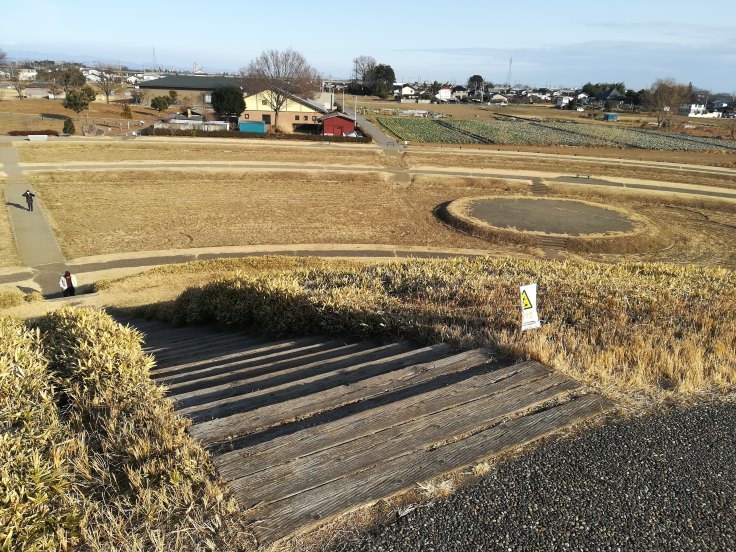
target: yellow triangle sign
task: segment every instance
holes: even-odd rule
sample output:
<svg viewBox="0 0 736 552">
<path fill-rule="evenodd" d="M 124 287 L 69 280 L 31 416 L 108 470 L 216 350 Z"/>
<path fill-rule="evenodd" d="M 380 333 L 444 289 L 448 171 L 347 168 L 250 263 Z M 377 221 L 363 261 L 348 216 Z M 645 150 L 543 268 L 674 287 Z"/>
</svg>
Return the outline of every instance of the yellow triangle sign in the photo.
<svg viewBox="0 0 736 552">
<path fill-rule="evenodd" d="M 521 296 L 522 306 L 523 310 L 528 310 L 533 308 L 533 306 L 527 294 L 526 290 L 523 290 Z"/>
</svg>

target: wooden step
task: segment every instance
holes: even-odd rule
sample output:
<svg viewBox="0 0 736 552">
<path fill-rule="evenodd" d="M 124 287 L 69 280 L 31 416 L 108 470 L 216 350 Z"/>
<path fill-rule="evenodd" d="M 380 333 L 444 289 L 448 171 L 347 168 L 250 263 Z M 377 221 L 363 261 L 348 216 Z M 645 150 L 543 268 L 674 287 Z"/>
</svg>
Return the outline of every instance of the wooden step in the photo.
<svg viewBox="0 0 736 552">
<path fill-rule="evenodd" d="M 295 381 L 380 359 L 409 350 L 408 345 L 394 344 L 378 347 L 370 343 L 354 343 L 330 350 L 320 355 L 312 355 L 243 369 L 239 369 L 207 378 L 190 381 L 169 387 L 168 391 L 174 395 L 179 407 L 183 408 L 196 404 L 202 404 L 227 397 L 239 395 L 284 384 Z"/>
<path fill-rule="evenodd" d="M 514 389 L 508 393 L 484 398 L 391 427 L 360 439 L 356 439 L 258 472 L 258 485 L 254 486 L 252 477 L 244 476 L 232 481 L 230 486 L 238 498 L 241 507 L 250 508 L 258 504 L 266 504 L 287 498 L 321 486 L 374 466 L 384 465 L 389 470 L 394 459 L 455 439 L 459 436 L 477 433 L 496 425 L 506 418 L 513 418 L 530 409 L 578 387 L 576 383 L 564 377 L 549 376 L 549 382 L 543 378 L 529 383 L 529 389 Z"/>
<path fill-rule="evenodd" d="M 502 400 L 509 392 L 517 391 L 525 385 L 535 386 L 542 379 L 541 387 L 549 387 L 560 382 L 548 368 L 533 361 L 498 369 L 468 378 L 450 386 L 446 386 L 367 410 L 357 412 L 328 423 L 306 428 L 296 432 L 237 450 L 221 454 L 215 458 L 215 463 L 222 477 L 227 480 L 239 479 L 281 465 L 356 441 L 365 442 L 388 429 L 399 427 L 406 429 L 408 423 L 440 413 L 449 411 L 461 405 L 479 405 L 482 399 Z"/>
<path fill-rule="evenodd" d="M 493 356 L 488 350 L 476 350 L 422 364 L 414 364 L 353 383 L 349 385 L 341 385 L 274 404 L 268 404 L 244 413 L 232 415 L 223 418 L 200 422 L 190 427 L 191 434 L 199 439 L 207 446 L 238 436 L 281 424 L 287 421 L 304 418 L 359 401 L 363 401 L 390 392 L 395 393 L 450 374 L 465 370 L 484 362 L 491 363 Z"/>
<path fill-rule="evenodd" d="M 451 347 L 441 344 L 405 352 L 387 358 L 356 365 L 336 371 L 265 389 L 189 407 L 177 408 L 180 413 L 192 418 L 198 422 L 228 417 L 238 413 L 247 412 L 250 417 L 255 409 L 276 405 L 281 407 L 285 401 L 295 400 L 321 392 L 346 386 L 374 376 L 443 357 L 449 354 Z M 285 409 L 287 416 L 293 414 Z"/>
<path fill-rule="evenodd" d="M 189 373 L 193 374 L 198 371 L 213 368 L 228 362 L 234 363 L 270 354 L 279 354 L 291 349 L 296 350 L 325 342 L 324 338 L 317 337 L 298 339 L 288 339 L 276 341 L 264 341 L 224 350 L 219 348 L 211 348 L 208 355 L 189 359 L 170 359 L 156 368 L 153 374 L 154 378 L 163 379 Z"/>
<path fill-rule="evenodd" d="M 368 504 L 409 488 L 417 482 L 421 482 L 455 469 L 471 465 L 485 458 L 534 441 L 560 428 L 600 413 L 610 405 L 600 395 L 586 395 L 541 411 L 509 420 L 470 436 L 394 458 L 389 466 L 380 464 L 294 495 L 247 510 L 243 514 L 260 542 L 272 542 L 298 531 L 306 530 L 326 518 L 346 511 L 362 504 Z M 236 493 L 236 499 L 248 502 L 247 489 Z M 253 484 L 260 485 L 260 478 Z"/>
<path fill-rule="evenodd" d="M 212 358 L 205 362 L 196 362 L 190 365 L 175 364 L 161 371 L 155 373 L 157 380 L 166 385 L 173 385 L 220 374 L 235 369 L 236 367 L 257 366 L 284 360 L 313 357 L 345 344 L 342 340 L 327 341 L 322 338 L 314 338 L 308 340 L 276 344 L 268 344 L 241 351 L 237 357 L 221 362 L 213 362 Z"/>
</svg>

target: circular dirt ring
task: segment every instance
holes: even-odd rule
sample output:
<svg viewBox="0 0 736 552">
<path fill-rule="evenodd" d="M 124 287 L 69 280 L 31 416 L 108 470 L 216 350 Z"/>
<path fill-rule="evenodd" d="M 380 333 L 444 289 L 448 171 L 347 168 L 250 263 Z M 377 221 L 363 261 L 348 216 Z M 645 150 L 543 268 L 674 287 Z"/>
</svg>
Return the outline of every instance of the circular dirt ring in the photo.
<svg viewBox="0 0 736 552">
<path fill-rule="evenodd" d="M 640 215 L 617 207 L 573 199 L 547 198 L 537 198 L 525 196 L 487 196 L 472 198 L 463 198 L 452 202 L 439 210 L 438 215 L 447 222 L 462 230 L 495 242 L 501 241 L 536 246 L 551 238 L 556 238 L 567 250 L 581 252 L 612 252 L 621 253 L 640 252 L 660 245 L 656 237 L 657 233 L 648 220 Z"/>
</svg>

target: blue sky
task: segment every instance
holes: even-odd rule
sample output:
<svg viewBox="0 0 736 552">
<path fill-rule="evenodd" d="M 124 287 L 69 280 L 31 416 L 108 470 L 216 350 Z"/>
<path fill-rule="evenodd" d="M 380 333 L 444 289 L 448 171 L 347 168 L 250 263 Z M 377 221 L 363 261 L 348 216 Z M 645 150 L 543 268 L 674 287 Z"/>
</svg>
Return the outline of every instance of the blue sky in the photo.
<svg viewBox="0 0 736 552">
<path fill-rule="evenodd" d="M 13 60 L 43 57 L 151 67 L 154 47 L 157 65 L 190 70 L 194 61 L 208 71 L 236 71 L 265 49 L 298 49 L 324 77 L 349 77 L 354 56 L 369 55 L 393 67 L 399 80 L 435 80 L 463 83 L 476 72 L 492 82 L 505 82 L 512 57 L 511 75 L 514 83 L 579 86 L 588 81 L 624 81 L 630 88 L 645 88 L 658 78 L 672 77 L 679 81 L 721 92 L 736 92 L 736 2 L 719 0 L 705 4 L 675 0 L 619 0 L 615 2 L 557 2 L 530 0 L 520 2 L 425 0 L 416 2 L 375 0 L 364 2 L 216 0 L 101 3 L 76 0 L 27 0 L 3 3 L 0 46 Z"/>
</svg>

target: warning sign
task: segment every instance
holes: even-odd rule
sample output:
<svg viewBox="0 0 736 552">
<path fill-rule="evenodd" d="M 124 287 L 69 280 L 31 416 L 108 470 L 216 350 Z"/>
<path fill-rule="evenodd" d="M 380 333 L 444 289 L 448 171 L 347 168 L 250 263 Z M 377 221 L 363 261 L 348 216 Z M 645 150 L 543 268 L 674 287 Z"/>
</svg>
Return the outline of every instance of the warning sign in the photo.
<svg viewBox="0 0 736 552">
<path fill-rule="evenodd" d="M 522 331 L 541 327 L 536 307 L 537 303 L 537 284 L 530 284 L 525 286 L 521 286 L 520 291 L 522 315 L 522 322 L 521 327 Z"/>
<path fill-rule="evenodd" d="M 522 309 L 525 310 L 533 309 L 533 307 L 532 303 L 529 298 L 527 291 L 522 288 L 521 295 L 522 305 Z"/>
</svg>

